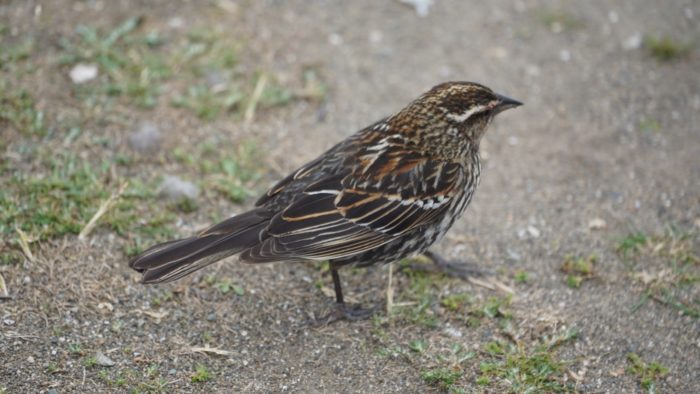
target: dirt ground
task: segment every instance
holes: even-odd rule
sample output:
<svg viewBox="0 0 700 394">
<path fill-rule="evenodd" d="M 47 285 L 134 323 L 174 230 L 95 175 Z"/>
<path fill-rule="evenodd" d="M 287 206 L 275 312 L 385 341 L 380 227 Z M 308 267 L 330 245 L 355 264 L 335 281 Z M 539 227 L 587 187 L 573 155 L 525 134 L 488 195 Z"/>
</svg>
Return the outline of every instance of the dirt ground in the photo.
<svg viewBox="0 0 700 394">
<path fill-rule="evenodd" d="M 327 393 L 510 392 L 700 392 L 700 55 L 700 1 L 433 1 L 426 14 L 402 1 L 136 1 L 0 0 L 0 183 L 0 258 L 0 393 L 41 392 L 264 392 Z M 145 287 L 127 266 L 128 256 L 156 241 L 187 235 L 223 217 L 244 211 L 271 183 L 351 133 L 395 111 L 432 86 L 447 80 L 475 80 L 526 104 L 500 116 L 484 138 L 482 182 L 468 211 L 435 249 L 451 259 L 473 263 L 490 273 L 467 281 L 394 268 L 389 287 L 389 266 L 341 271 L 348 298 L 366 305 L 384 302 L 390 289 L 393 303 L 369 320 L 314 327 L 309 322 L 332 308 L 332 283 L 323 264 L 244 265 L 231 258 L 176 283 Z M 164 198 L 161 186 L 168 175 L 189 183 L 171 192 L 188 196 Z M 107 211 L 80 240 L 78 235 L 103 204 Z"/>
</svg>

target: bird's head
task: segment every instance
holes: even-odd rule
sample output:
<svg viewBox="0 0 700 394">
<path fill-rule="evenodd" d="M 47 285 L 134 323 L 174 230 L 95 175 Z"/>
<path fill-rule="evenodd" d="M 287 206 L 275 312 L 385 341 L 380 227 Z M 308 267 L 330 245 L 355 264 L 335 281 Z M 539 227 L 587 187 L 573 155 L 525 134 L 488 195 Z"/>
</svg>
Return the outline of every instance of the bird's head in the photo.
<svg viewBox="0 0 700 394">
<path fill-rule="evenodd" d="M 522 105 L 521 102 L 496 93 L 486 86 L 471 82 L 447 82 L 436 86 L 418 98 L 398 114 L 398 119 L 405 118 L 403 129 L 410 133 L 406 126 L 418 126 L 417 136 L 441 145 L 465 145 L 478 146 L 480 140 L 492 119 L 502 111 Z"/>
</svg>

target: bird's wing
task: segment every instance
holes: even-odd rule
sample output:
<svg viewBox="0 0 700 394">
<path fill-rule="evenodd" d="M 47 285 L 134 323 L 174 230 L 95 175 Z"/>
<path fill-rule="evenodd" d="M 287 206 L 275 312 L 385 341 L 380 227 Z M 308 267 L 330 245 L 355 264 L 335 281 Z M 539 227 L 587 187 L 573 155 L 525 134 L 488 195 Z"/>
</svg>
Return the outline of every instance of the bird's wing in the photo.
<svg viewBox="0 0 700 394">
<path fill-rule="evenodd" d="M 370 149 L 360 156 L 356 165 L 346 172 L 324 178 L 308 186 L 300 197 L 271 220 L 267 230 L 266 239 L 260 244 L 244 252 L 241 256 L 244 260 L 259 262 L 282 260 L 308 259 L 319 260 L 342 258 L 368 251 L 391 241 L 412 230 L 432 223 L 441 218 L 453 198 L 459 191 L 464 175 L 463 167 L 458 163 L 432 159 L 413 152 L 399 149 L 375 150 Z"/>
</svg>

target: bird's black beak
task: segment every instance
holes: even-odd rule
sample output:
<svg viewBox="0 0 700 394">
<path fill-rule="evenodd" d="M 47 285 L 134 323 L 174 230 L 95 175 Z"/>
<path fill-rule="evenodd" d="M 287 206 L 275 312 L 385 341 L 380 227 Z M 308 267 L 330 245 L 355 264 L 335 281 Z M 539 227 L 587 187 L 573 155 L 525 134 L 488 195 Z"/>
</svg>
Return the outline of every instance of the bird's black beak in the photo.
<svg viewBox="0 0 700 394">
<path fill-rule="evenodd" d="M 523 105 L 523 103 L 514 99 L 510 98 L 506 96 L 500 95 L 496 94 L 498 95 L 496 95 L 499 101 L 495 108 L 497 112 L 501 112 L 508 109 L 517 107 Z"/>
</svg>

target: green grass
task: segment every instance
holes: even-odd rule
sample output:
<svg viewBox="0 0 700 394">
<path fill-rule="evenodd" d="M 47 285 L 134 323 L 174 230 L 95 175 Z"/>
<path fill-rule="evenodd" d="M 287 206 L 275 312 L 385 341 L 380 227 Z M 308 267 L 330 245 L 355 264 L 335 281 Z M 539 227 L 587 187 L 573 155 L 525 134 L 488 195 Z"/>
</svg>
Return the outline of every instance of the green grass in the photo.
<svg viewBox="0 0 700 394">
<path fill-rule="evenodd" d="M 430 328 L 436 327 L 438 322 L 437 317 L 433 308 L 437 302 L 438 282 L 434 277 L 417 272 L 407 272 L 411 282 L 408 287 L 399 293 L 399 297 L 398 302 L 409 303 L 414 304 L 396 308 L 395 313 L 398 318 L 410 323 Z"/>
<path fill-rule="evenodd" d="M 679 59 L 688 56 L 691 50 L 690 44 L 680 42 L 669 37 L 662 36 L 661 37 L 648 36 L 644 38 L 643 45 L 649 54 L 656 59 L 663 62 L 667 62 Z"/>
<path fill-rule="evenodd" d="M 75 91 L 89 103 L 100 103 L 111 97 L 125 98 L 125 102 L 143 108 L 153 108 L 166 93 L 172 106 L 185 109 L 203 120 L 212 121 L 224 115 L 240 115 L 250 106 L 261 109 L 284 105 L 296 99 L 315 99 L 325 95 L 325 86 L 311 68 L 304 73 L 304 90 L 294 93 L 277 82 L 276 78 L 259 70 L 243 73 L 238 67 L 238 53 L 242 45 L 222 31 L 209 28 L 194 28 L 184 36 L 164 37 L 157 31 L 144 32 L 142 26 L 143 17 L 128 18 L 112 29 L 103 29 L 82 25 L 77 27 L 73 37 L 60 39 L 62 55 L 58 64 L 71 66 L 81 63 L 97 64 L 99 71 L 97 81 L 74 86 Z M 264 75 L 267 82 L 258 96 L 254 95 L 256 85 Z M 169 87 L 168 93 L 163 90 L 164 84 Z"/>
<path fill-rule="evenodd" d="M 428 342 L 424 340 L 414 340 L 409 342 L 409 349 L 414 352 L 419 353 L 423 353 L 428 347 Z"/>
<path fill-rule="evenodd" d="M 9 168 L 6 173 L 5 184 L 0 193 L 0 209 L 5 213 L 0 220 L 0 233 L 6 236 L 14 236 L 16 227 L 25 232 L 31 240 L 42 240 L 67 234 L 78 234 L 97 211 L 100 205 L 116 191 L 117 186 L 113 184 L 106 184 L 104 180 L 108 177 L 111 165 L 110 161 L 104 161 L 96 166 L 67 151 L 49 154 L 41 149 L 26 157 L 34 156 L 39 168 L 31 173 Z M 155 214 L 142 225 L 142 219 L 136 206 L 157 196 L 155 191 L 147 189 L 142 182 L 134 181 L 107 214 L 103 216 L 100 223 L 119 234 L 134 233 L 141 237 L 154 238 L 160 235 L 170 235 L 171 231 L 166 228 L 176 218 L 165 213 Z"/>
<path fill-rule="evenodd" d="M 467 304 L 471 302 L 470 296 L 465 293 L 457 293 L 459 294 L 454 294 L 444 297 L 440 300 L 440 304 L 447 309 L 454 312 L 460 310 L 462 306 Z"/>
<path fill-rule="evenodd" d="M 580 288 L 584 281 L 590 280 L 595 276 L 593 267 L 597 263 L 598 259 L 596 255 L 591 255 L 585 258 L 581 257 L 567 256 L 561 267 L 561 271 L 566 274 L 566 284 L 571 288 Z"/>
<path fill-rule="evenodd" d="M 551 338 L 544 338 L 530 351 L 523 346 L 499 341 L 493 341 L 486 344 L 482 350 L 490 356 L 479 364 L 480 375 L 475 379 L 478 385 L 491 387 L 495 386 L 513 393 L 558 392 L 574 392 L 574 387 L 563 383 L 567 362 L 558 360 L 555 354 L 556 348 L 577 338 L 578 332 L 574 330 L 569 330 Z"/>
<path fill-rule="evenodd" d="M 627 235 L 619 240 L 616 249 L 617 253 L 622 257 L 626 259 L 630 257 L 640 251 L 643 246 L 647 244 L 648 240 L 648 236 L 640 232 L 635 233 L 631 233 Z"/>
<path fill-rule="evenodd" d="M 174 293 L 168 290 L 161 290 L 163 291 L 158 291 L 151 299 L 151 305 L 156 308 L 161 306 L 166 303 L 174 299 Z"/>
<path fill-rule="evenodd" d="M 60 368 L 58 364 L 54 362 L 49 362 L 46 368 L 46 372 L 50 374 L 58 373 L 60 370 Z"/>
<path fill-rule="evenodd" d="M 244 141 L 232 146 L 230 142 L 223 142 L 215 140 L 208 140 L 199 144 L 191 150 L 186 150 L 182 148 L 176 148 L 171 154 L 175 160 L 188 167 L 195 168 L 200 176 L 200 187 L 208 193 L 214 192 L 214 197 L 223 197 L 234 203 L 239 203 L 256 194 L 254 186 L 261 177 L 262 173 L 261 163 L 257 158 L 258 154 L 256 144 L 251 141 Z"/>
<path fill-rule="evenodd" d="M 646 133 L 650 133 L 657 132 L 661 130 L 661 126 L 659 122 L 653 119 L 649 118 L 643 118 L 638 124 L 638 129 L 643 132 Z"/>
<path fill-rule="evenodd" d="M 93 356 L 88 356 L 83 359 L 83 366 L 84 366 L 89 369 L 92 368 L 93 368 L 97 365 L 97 361 L 95 357 Z"/>
<path fill-rule="evenodd" d="M 483 314 L 485 316 L 491 318 L 504 318 L 508 319 L 512 316 L 510 312 L 507 308 L 510 304 L 512 300 L 512 296 L 509 295 L 505 297 L 491 297 L 487 298 L 486 302 L 479 308 L 473 309 L 471 313 L 478 316 Z"/>
<path fill-rule="evenodd" d="M 244 97 L 244 93 L 232 87 L 219 91 L 212 91 L 206 84 L 197 84 L 188 87 L 186 93 L 177 95 L 172 99 L 171 104 L 175 107 L 188 109 L 201 119 L 210 121 L 215 119 L 221 114 L 232 111 L 238 107 Z"/>
<path fill-rule="evenodd" d="M 629 365 L 627 369 L 628 373 L 635 375 L 637 378 L 641 387 L 649 393 L 657 393 L 657 381 L 661 378 L 665 377 L 669 372 L 668 368 L 657 362 L 646 363 L 636 353 L 629 353 L 627 356 L 627 360 Z"/>
<path fill-rule="evenodd" d="M 205 277 L 205 283 L 217 289 L 222 295 L 226 295 L 232 292 L 239 296 L 243 296 L 245 292 L 244 288 L 239 285 L 234 284 L 231 279 L 227 278 L 219 278 L 214 275 L 209 275 Z"/>
<path fill-rule="evenodd" d="M 435 386 L 443 390 L 449 390 L 463 374 L 461 371 L 455 371 L 445 368 L 434 368 L 436 369 L 425 370 L 421 372 L 421 377 L 428 385 Z"/>
<path fill-rule="evenodd" d="M 527 283 L 529 279 L 529 275 L 527 272 L 523 271 L 516 271 L 513 277 L 513 280 L 518 284 L 523 284 Z"/>
<path fill-rule="evenodd" d="M 69 234 L 78 234 L 107 199 L 116 192 L 121 181 L 108 181 L 115 167 L 120 167 L 113 160 L 104 159 L 96 164 L 67 150 L 49 154 L 48 148 L 35 144 L 25 144 L 21 153 L 23 159 L 22 163 L 7 162 L 0 173 L 4 184 L 0 191 L 0 210 L 4 213 L 0 219 L 0 234 L 9 239 L 17 239 L 16 229 L 21 229 L 32 242 L 44 240 Z M 98 223 L 98 227 L 128 238 L 126 249 L 127 255 L 135 255 L 154 242 L 174 236 L 173 225 L 179 216 L 194 212 L 200 208 L 195 201 L 176 201 L 158 205 L 151 202 L 159 200 L 157 178 L 143 180 L 132 176 L 126 189 Z M 254 187 L 261 174 L 260 163 L 255 160 L 256 153 L 255 144 L 243 142 L 229 149 L 219 150 L 214 143 L 208 142 L 195 147 L 194 153 L 173 156 L 184 165 L 191 166 L 201 174 L 200 187 L 209 194 L 204 197 L 213 199 L 224 198 L 239 204 L 254 193 Z M 16 250 L 8 249 L 0 254 L 0 263 L 5 264 L 19 260 Z M 34 170 L 28 172 L 21 167 L 30 164 Z"/>
<path fill-rule="evenodd" d="M 119 118 L 115 104 L 151 109 L 165 96 L 171 97 L 180 89 L 192 92 L 191 102 L 200 107 L 198 115 L 210 119 L 220 116 L 232 109 L 237 113 L 246 106 L 261 72 L 256 70 L 244 74 L 237 70 L 239 44 L 221 31 L 210 29 L 196 29 L 186 34 L 176 34 L 165 37 L 157 31 L 147 31 L 141 17 L 134 17 L 111 27 L 78 26 L 73 33 L 61 38 L 59 58 L 52 58 L 48 65 L 63 73 L 78 63 L 95 64 L 99 70 L 98 78 L 87 83 L 68 85 L 82 101 L 75 114 L 58 120 L 48 118 L 30 90 L 14 85 L 22 82 L 17 78 L 3 78 L 0 84 L 0 128 L 12 130 L 10 139 L 0 139 L 0 149 L 13 149 L 0 164 L 0 211 L 0 234 L 9 241 L 0 253 L 0 264 L 10 264 L 22 259 L 16 244 L 19 229 L 26 233 L 30 244 L 52 238 L 79 233 L 106 200 L 116 192 L 125 179 L 130 180 L 127 188 L 99 221 L 95 231 L 111 231 L 127 239 L 125 252 L 134 256 L 152 243 L 174 236 L 173 225 L 178 218 L 202 210 L 197 201 L 187 200 L 157 204 L 159 177 L 148 172 L 134 172 L 130 168 L 140 164 L 141 158 L 120 151 L 109 136 L 91 134 L 92 127 L 102 128 Z M 199 187 L 206 192 L 203 200 L 226 199 L 237 204 L 256 194 L 255 187 L 262 173 L 255 144 L 208 141 L 194 147 L 180 148 L 152 159 L 173 161 L 199 174 Z M 6 35 L 10 28 L 3 28 L 0 34 L 4 46 L 0 54 L 0 72 L 9 75 L 19 63 L 33 68 L 38 55 L 31 37 L 21 41 Z M 298 98 L 269 75 L 266 87 L 258 98 L 258 109 L 281 105 Z M 223 74 L 224 87 L 207 84 L 212 72 Z M 311 74 L 314 84 L 319 85 L 315 72 Z"/>
<path fill-rule="evenodd" d="M 202 364 L 198 364 L 194 373 L 191 377 L 191 382 L 196 383 L 206 382 L 212 379 L 212 375 L 209 371 L 206 366 Z"/>
<path fill-rule="evenodd" d="M 633 234 L 622 239 L 617 246 L 618 253 L 625 259 L 633 272 L 631 275 L 643 285 L 643 291 L 639 302 L 631 308 L 633 312 L 651 300 L 676 310 L 682 314 L 696 319 L 700 318 L 700 295 L 697 285 L 700 281 L 700 258 L 697 254 L 698 242 L 698 234 L 694 232 L 686 232 L 670 227 L 665 233 L 648 236 L 641 234 Z"/>
<path fill-rule="evenodd" d="M 126 20 L 110 31 L 102 31 L 91 26 L 81 25 L 76 28 L 76 36 L 72 39 L 61 39 L 60 43 L 63 53 L 59 62 L 64 65 L 74 65 L 78 63 L 92 63 L 97 65 L 101 75 L 98 78 L 99 89 L 95 90 L 90 84 L 76 86 L 77 92 L 86 98 L 95 98 L 94 94 L 129 98 L 138 106 L 148 108 L 154 107 L 161 92 L 161 84 L 172 75 L 171 67 L 167 64 L 165 55 L 158 49 L 163 42 L 156 31 L 144 35 L 139 29 L 144 18 L 134 17 Z"/>
<path fill-rule="evenodd" d="M 15 38 L 8 34 L 10 29 L 7 26 L 0 24 L 0 47 L 3 49 L 0 52 L 0 71 L 7 71 L 13 73 L 14 76 L 18 76 L 19 66 L 24 65 L 25 61 L 31 57 L 36 49 L 35 40 L 32 34 L 21 35 Z"/>
<path fill-rule="evenodd" d="M 77 343 L 72 343 L 68 345 L 68 350 L 71 355 L 83 355 L 84 353 L 81 344 Z"/>
<path fill-rule="evenodd" d="M 0 81 L 0 127 L 8 126 L 20 133 L 26 136 L 44 136 L 47 132 L 43 111 L 37 108 L 35 100 L 30 93 L 23 89 L 17 89 L 13 88 L 6 83 Z M 0 142 L 1 147 L 4 142 Z"/>
</svg>

